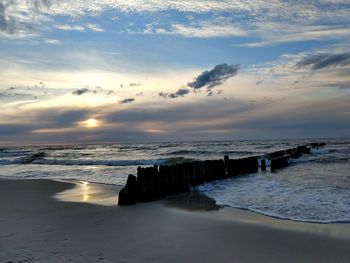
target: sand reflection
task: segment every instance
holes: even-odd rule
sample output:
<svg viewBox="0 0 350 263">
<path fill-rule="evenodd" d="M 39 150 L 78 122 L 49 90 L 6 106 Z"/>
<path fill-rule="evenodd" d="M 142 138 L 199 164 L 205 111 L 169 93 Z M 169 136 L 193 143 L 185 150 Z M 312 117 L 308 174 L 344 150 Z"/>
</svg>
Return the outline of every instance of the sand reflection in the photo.
<svg viewBox="0 0 350 263">
<path fill-rule="evenodd" d="M 78 202 L 89 203 L 108 206 L 113 206 L 117 205 L 117 198 L 120 187 L 116 186 L 108 185 L 104 185 L 82 181 L 71 181 L 69 182 L 74 183 L 75 187 L 71 189 L 61 192 L 55 195 L 54 198 L 60 201 L 71 202 Z"/>
</svg>

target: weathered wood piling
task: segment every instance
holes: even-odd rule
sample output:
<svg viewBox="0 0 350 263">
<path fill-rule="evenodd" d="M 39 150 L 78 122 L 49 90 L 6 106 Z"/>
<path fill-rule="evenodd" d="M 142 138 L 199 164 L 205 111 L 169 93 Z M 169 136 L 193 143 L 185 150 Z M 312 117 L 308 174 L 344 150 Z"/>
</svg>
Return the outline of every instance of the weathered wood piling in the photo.
<svg viewBox="0 0 350 263">
<path fill-rule="evenodd" d="M 272 159 L 271 162 L 270 167 L 271 165 L 271 171 L 274 171 L 281 168 L 285 167 L 289 165 L 289 162 L 290 156 L 286 155 L 284 156 Z"/>
<path fill-rule="evenodd" d="M 144 202 L 159 199 L 167 196 L 190 191 L 190 188 L 205 183 L 230 177 L 259 172 L 259 159 L 261 171 L 266 171 L 267 167 L 267 160 L 269 160 L 271 171 L 275 171 L 289 165 L 289 159 L 294 158 L 298 158 L 303 154 L 309 154 L 311 148 L 317 148 L 325 145 L 325 143 L 311 143 L 293 148 L 272 152 L 263 156 L 255 156 L 237 159 L 231 159 L 225 155 L 223 160 L 217 160 L 195 161 L 175 164 L 173 165 L 155 165 L 151 167 L 138 167 L 137 172 L 137 177 L 133 175 L 129 175 L 126 185 L 119 193 L 118 205 L 130 205 L 139 202 Z"/>
<path fill-rule="evenodd" d="M 263 159 L 259 161 L 261 162 L 260 163 L 261 171 L 266 171 L 266 161 L 267 160 Z"/>
</svg>

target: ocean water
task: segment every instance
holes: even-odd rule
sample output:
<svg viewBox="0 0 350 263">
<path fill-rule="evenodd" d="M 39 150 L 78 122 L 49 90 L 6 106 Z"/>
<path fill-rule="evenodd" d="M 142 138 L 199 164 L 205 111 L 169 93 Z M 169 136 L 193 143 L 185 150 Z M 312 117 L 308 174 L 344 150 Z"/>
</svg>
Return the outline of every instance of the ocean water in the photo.
<svg viewBox="0 0 350 263">
<path fill-rule="evenodd" d="M 14 147 L 0 148 L 0 176 L 8 178 L 42 178 L 75 179 L 86 181 L 119 185 L 125 185 L 128 174 L 136 174 L 137 167 L 158 164 L 169 164 L 193 160 L 222 159 L 224 155 L 229 155 L 231 159 L 255 155 L 261 155 L 274 151 L 289 148 L 309 142 L 327 142 L 326 146 L 312 151 L 311 155 L 303 155 L 300 159 L 292 160 L 290 166 L 275 172 L 260 172 L 213 182 L 200 186 L 195 189 L 216 200 L 217 204 L 248 210 L 275 217 L 300 221 L 325 223 L 336 222 L 350 222 L 350 139 L 326 139 L 324 140 L 282 140 L 207 142 L 128 144 L 97 145 Z"/>
</svg>

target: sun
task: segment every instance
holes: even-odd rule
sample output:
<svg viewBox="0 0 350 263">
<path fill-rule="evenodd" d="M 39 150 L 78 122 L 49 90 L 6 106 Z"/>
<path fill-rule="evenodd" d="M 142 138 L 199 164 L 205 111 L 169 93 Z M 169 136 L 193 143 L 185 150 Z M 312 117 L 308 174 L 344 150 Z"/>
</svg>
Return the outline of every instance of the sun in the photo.
<svg viewBox="0 0 350 263">
<path fill-rule="evenodd" d="M 93 128 L 98 127 L 98 121 L 96 119 L 92 118 L 89 119 L 83 122 L 84 126 L 88 128 Z"/>
</svg>

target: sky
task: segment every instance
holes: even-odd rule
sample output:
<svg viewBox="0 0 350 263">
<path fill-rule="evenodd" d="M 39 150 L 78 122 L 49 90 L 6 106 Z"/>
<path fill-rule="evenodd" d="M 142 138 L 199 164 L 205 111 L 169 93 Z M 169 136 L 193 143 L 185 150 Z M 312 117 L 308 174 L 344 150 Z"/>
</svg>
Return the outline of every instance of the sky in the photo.
<svg viewBox="0 0 350 263">
<path fill-rule="evenodd" d="M 0 0 L 0 145 L 56 144 L 65 143 L 115 143 L 173 141 L 230 140 L 348 137 L 350 132 L 350 0 L 272 0 L 268 1 L 258 0 L 147 0 Z"/>
</svg>

